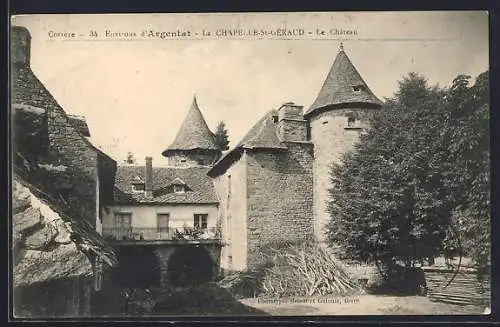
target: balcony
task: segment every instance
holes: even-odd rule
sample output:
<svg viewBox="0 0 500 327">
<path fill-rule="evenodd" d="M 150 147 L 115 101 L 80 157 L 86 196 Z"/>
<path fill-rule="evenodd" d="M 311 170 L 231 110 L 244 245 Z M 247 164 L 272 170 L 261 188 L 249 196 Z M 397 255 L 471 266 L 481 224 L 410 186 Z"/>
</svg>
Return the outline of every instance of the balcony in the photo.
<svg viewBox="0 0 500 327">
<path fill-rule="evenodd" d="M 221 239 L 220 230 L 214 227 L 202 229 L 202 228 L 185 227 L 179 228 L 143 228 L 133 227 L 131 228 L 103 228 L 102 233 L 104 238 L 110 241 L 188 241 L 219 240 Z"/>
</svg>

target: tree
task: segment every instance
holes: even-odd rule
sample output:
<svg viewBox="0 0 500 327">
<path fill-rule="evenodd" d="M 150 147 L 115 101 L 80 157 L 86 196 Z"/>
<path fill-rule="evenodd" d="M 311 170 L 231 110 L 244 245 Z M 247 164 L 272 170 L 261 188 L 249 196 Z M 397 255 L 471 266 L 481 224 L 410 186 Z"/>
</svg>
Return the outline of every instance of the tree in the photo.
<svg viewBox="0 0 500 327">
<path fill-rule="evenodd" d="M 390 271 L 398 262 L 410 267 L 416 262 L 436 255 L 445 236 L 445 230 L 448 225 L 449 209 L 443 205 L 443 197 L 438 164 L 444 155 L 444 148 L 438 137 L 443 124 L 441 117 L 444 112 L 442 102 L 445 93 L 437 87 L 430 87 L 424 77 L 410 72 L 399 84 L 399 89 L 394 98 L 386 101 L 386 105 L 380 114 L 374 116 L 371 122 L 372 128 L 361 138 L 354 151 L 345 155 L 341 163 L 333 166 L 331 173 L 333 187 L 330 191 L 331 201 L 328 208 L 331 216 L 328 232 L 330 242 L 342 246 L 347 257 L 358 260 L 372 262 Z"/>
<path fill-rule="evenodd" d="M 410 267 L 416 262 L 439 254 L 448 231 L 456 229 L 464 242 L 464 248 L 482 268 L 489 257 L 489 175 L 488 86 L 487 73 L 481 74 L 472 88 L 468 86 L 468 76 L 458 76 L 450 89 L 429 86 L 425 78 L 417 74 L 411 73 L 399 83 L 399 89 L 393 99 L 387 100 L 385 108 L 371 120 L 372 127 L 360 140 L 353 152 L 346 154 L 339 165 L 333 165 L 331 172 L 332 188 L 330 192 L 331 200 L 328 207 L 331 217 L 328 227 L 328 235 L 331 243 L 342 246 L 348 258 L 377 263 L 390 270 L 398 262 Z"/>
<path fill-rule="evenodd" d="M 228 134 L 225 123 L 222 121 L 220 121 L 217 126 L 216 128 L 215 137 L 215 141 L 219 148 L 223 151 L 228 150 L 229 148 L 229 141 Z"/>
<path fill-rule="evenodd" d="M 490 186 L 489 99 L 489 79 L 488 72 L 484 72 L 477 77 L 474 85 L 470 87 L 470 76 L 459 75 L 454 81 L 446 101 L 448 107 L 446 120 L 450 122 L 450 127 L 447 131 L 447 138 L 454 141 L 449 144 L 449 160 L 445 163 L 450 173 L 446 179 L 447 186 L 454 191 L 455 207 L 453 211 L 454 222 L 461 237 L 464 250 L 473 259 L 480 271 L 484 271 L 489 268 L 490 262 L 491 233 L 490 228 L 491 221 Z"/>
<path fill-rule="evenodd" d="M 124 161 L 125 163 L 130 164 L 135 164 L 136 162 L 136 160 L 134 154 L 132 152 L 128 152 L 127 155 L 126 159 Z"/>
</svg>

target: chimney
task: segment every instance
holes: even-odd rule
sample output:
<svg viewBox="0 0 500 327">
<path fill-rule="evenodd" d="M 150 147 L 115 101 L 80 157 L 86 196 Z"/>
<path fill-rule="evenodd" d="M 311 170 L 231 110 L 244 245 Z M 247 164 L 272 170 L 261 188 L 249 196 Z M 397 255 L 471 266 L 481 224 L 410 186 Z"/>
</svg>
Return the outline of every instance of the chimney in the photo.
<svg viewBox="0 0 500 327">
<path fill-rule="evenodd" d="M 307 121 L 303 117 L 303 106 L 297 105 L 291 102 L 287 102 L 281 106 L 278 110 L 278 134 L 280 141 L 285 142 L 300 142 L 307 141 Z"/>
<path fill-rule="evenodd" d="M 153 195 L 153 187 L 152 189 L 153 178 L 152 157 L 147 156 L 145 159 L 145 191 L 146 197 L 152 197 Z"/>
<path fill-rule="evenodd" d="M 17 26 L 11 26 L 11 63 L 18 67 L 22 68 L 26 68 L 30 66 L 31 39 L 31 36 L 29 32 L 25 27 Z"/>
</svg>

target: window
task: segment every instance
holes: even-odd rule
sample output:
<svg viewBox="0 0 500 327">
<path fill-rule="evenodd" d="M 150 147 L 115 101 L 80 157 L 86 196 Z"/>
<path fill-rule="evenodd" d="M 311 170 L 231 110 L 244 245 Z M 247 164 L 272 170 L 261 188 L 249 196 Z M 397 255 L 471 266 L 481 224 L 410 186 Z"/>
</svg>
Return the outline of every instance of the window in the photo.
<svg viewBox="0 0 500 327">
<path fill-rule="evenodd" d="M 348 127 L 355 127 L 356 119 L 354 116 L 349 116 L 348 119 Z"/>
<path fill-rule="evenodd" d="M 169 228 L 169 214 L 167 213 L 159 213 L 161 214 L 157 214 L 157 232 L 160 233 L 164 232 L 168 232 Z"/>
<path fill-rule="evenodd" d="M 207 229 L 207 226 L 208 214 L 194 214 L 194 227 L 198 229 Z"/>
<path fill-rule="evenodd" d="M 204 165 L 205 163 L 206 162 L 202 159 L 199 159 L 198 162 L 199 165 Z"/>
<path fill-rule="evenodd" d="M 183 193 L 185 192 L 185 188 L 184 185 L 174 185 L 174 193 Z"/>
<path fill-rule="evenodd" d="M 273 123 L 277 123 L 278 121 L 278 116 L 272 116 L 273 122 Z"/>
<path fill-rule="evenodd" d="M 364 85 L 355 85 L 351 88 L 353 88 L 353 91 L 358 92 L 364 91 Z"/>
<path fill-rule="evenodd" d="M 133 191 L 136 192 L 144 192 L 145 190 L 145 184 L 141 183 L 139 184 L 135 184 L 131 185 L 133 186 Z"/>
<path fill-rule="evenodd" d="M 115 228 L 124 229 L 132 228 L 131 227 L 131 222 L 132 214 L 130 213 L 115 213 L 114 222 Z"/>
</svg>

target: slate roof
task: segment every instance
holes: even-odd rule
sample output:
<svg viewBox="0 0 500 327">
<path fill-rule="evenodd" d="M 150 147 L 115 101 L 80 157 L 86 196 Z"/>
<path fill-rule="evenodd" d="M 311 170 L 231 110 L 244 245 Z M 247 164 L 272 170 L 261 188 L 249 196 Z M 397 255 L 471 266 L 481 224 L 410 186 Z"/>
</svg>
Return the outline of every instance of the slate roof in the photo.
<svg viewBox="0 0 500 327">
<path fill-rule="evenodd" d="M 375 96 L 352 63 L 341 46 L 341 47 L 317 97 L 309 109 L 306 111 L 305 116 L 309 116 L 319 109 L 331 106 L 346 104 L 362 103 L 374 106 L 381 106 L 382 102 Z M 355 91 L 352 87 L 362 86 L 359 91 Z"/>
<path fill-rule="evenodd" d="M 26 225 L 28 221 L 35 221 L 40 217 L 41 223 L 35 225 L 40 229 L 54 229 L 59 232 L 52 235 L 56 240 L 47 240 L 46 249 L 38 250 L 27 249 L 17 253 L 15 260 L 16 284 L 29 284 L 41 281 L 55 279 L 69 275 L 86 275 L 90 273 L 91 266 L 90 261 L 81 259 L 89 254 L 99 256 L 108 266 L 114 266 L 118 264 L 113 248 L 99 235 L 91 224 L 81 217 L 77 217 L 64 201 L 58 187 L 57 181 L 64 172 L 42 168 L 55 163 L 48 160 L 41 160 L 35 161 L 29 160 L 14 152 L 14 172 L 12 210 L 12 222 L 13 230 L 20 233 L 15 235 L 15 242 L 23 242 L 23 239 L 34 233 L 34 224 Z M 59 227 L 49 226 L 46 224 L 59 223 L 46 216 L 47 210 L 43 211 L 30 209 L 30 203 L 25 200 L 26 195 L 20 196 L 15 192 L 21 188 L 27 189 L 33 200 L 47 206 L 50 215 L 57 214 L 61 223 Z M 71 243 L 58 243 L 56 236 L 62 233 L 62 229 L 69 230 Z M 82 258 L 81 254 L 85 254 Z"/>
<path fill-rule="evenodd" d="M 274 109 L 271 110 L 255 124 L 243 138 L 236 146 L 235 148 L 241 147 L 249 149 L 252 148 L 272 148 L 276 149 L 278 148 L 284 149 L 288 148 L 279 141 L 278 134 L 277 123 L 274 123 L 273 117 L 278 117 L 278 111 Z"/>
<path fill-rule="evenodd" d="M 211 132 L 201 112 L 197 103 L 196 97 L 194 97 L 192 104 L 172 144 L 167 149 L 162 152 L 162 155 L 168 156 L 169 151 L 188 150 L 198 150 L 196 149 L 218 151 L 219 149 L 215 142 L 214 134 Z"/>
<path fill-rule="evenodd" d="M 277 123 L 274 122 L 274 117 L 278 117 L 278 111 L 274 109 L 265 114 L 249 131 L 235 147 L 228 152 L 212 167 L 208 173 L 209 176 L 214 176 L 218 174 L 216 173 L 230 164 L 231 160 L 238 156 L 238 153 L 243 149 L 263 149 L 286 150 L 287 146 L 280 141 L 278 135 Z"/>
<path fill-rule="evenodd" d="M 143 203 L 156 204 L 216 204 L 219 202 L 216 195 L 212 180 L 207 175 L 208 168 L 204 167 L 189 167 L 185 168 L 169 167 L 153 167 L 153 195 L 150 199 L 142 192 L 134 192 L 131 185 L 137 176 L 144 181 L 145 170 L 145 166 L 118 166 L 115 183 L 114 202 L 118 204 L 139 204 Z M 173 192 L 173 187 L 180 179 L 185 183 L 186 187 L 185 193 L 177 194 Z"/>
</svg>

